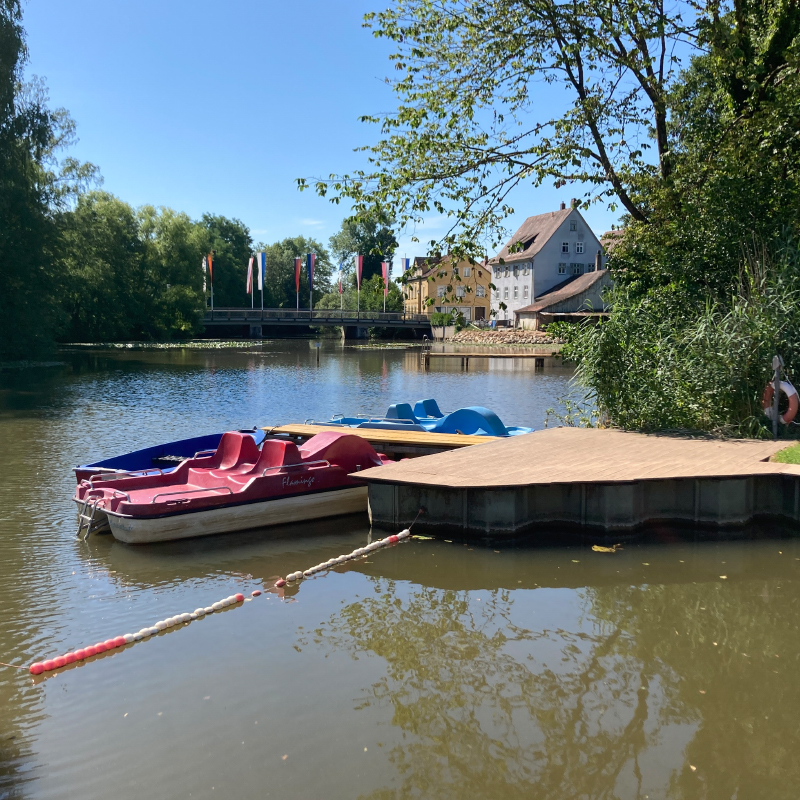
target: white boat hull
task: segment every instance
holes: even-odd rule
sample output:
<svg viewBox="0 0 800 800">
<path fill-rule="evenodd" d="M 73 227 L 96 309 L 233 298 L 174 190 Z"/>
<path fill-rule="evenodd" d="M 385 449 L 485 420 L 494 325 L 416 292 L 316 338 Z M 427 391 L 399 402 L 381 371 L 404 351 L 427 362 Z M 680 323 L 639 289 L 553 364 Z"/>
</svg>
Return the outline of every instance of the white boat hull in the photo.
<svg viewBox="0 0 800 800">
<path fill-rule="evenodd" d="M 206 510 L 153 518 L 134 517 L 112 513 L 107 514 L 111 532 L 117 540 L 131 544 L 143 544 L 225 533 L 311 520 L 367 511 L 368 488 L 359 486 L 329 491 Z"/>
</svg>

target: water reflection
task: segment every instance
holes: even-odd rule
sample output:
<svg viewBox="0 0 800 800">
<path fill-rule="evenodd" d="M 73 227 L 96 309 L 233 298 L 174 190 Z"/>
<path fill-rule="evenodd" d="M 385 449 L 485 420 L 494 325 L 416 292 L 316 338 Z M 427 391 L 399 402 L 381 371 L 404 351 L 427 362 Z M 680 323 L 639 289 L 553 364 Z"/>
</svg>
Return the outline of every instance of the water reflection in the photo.
<svg viewBox="0 0 800 800">
<path fill-rule="evenodd" d="M 389 753 L 399 783 L 361 796 L 375 799 L 431 797 L 474 798 L 795 797 L 798 775 L 793 754 L 800 740 L 796 718 L 800 705 L 800 692 L 795 681 L 784 682 L 800 657 L 796 619 L 800 610 L 794 560 L 782 562 L 776 545 L 753 559 L 739 553 L 745 573 L 758 573 L 768 566 L 784 574 L 768 579 L 743 576 L 732 581 L 629 584 L 625 582 L 576 590 L 440 589 L 372 576 L 369 595 L 347 605 L 308 637 L 318 647 L 344 650 L 355 659 L 371 653 L 385 661 L 386 673 L 365 690 L 354 708 L 388 707 L 401 736 Z M 701 548 L 701 561 L 719 561 L 717 549 Z M 687 559 L 674 559 L 670 566 L 674 576 Z"/>
</svg>

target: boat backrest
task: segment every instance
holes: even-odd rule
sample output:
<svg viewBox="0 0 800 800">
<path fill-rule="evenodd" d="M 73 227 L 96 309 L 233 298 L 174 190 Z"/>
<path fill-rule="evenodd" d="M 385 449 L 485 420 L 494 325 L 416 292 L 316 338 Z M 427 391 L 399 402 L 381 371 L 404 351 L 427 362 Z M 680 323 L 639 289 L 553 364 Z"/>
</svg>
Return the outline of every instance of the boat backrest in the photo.
<svg viewBox="0 0 800 800">
<path fill-rule="evenodd" d="M 434 399 L 424 399 L 416 402 L 414 408 L 414 413 L 418 418 L 423 417 L 440 418 L 445 415 L 440 410 L 437 403 Z"/>
<path fill-rule="evenodd" d="M 325 460 L 350 472 L 354 472 L 359 467 L 363 469 L 381 465 L 381 459 L 366 439 L 356 435 L 337 431 L 327 431 L 316 435 L 307 441 L 300 451 L 303 461 L 316 461 Z"/>
<path fill-rule="evenodd" d="M 220 469 L 230 469 L 244 463 L 254 463 L 259 460 L 260 454 L 252 436 L 248 434 L 243 434 L 237 431 L 231 431 L 223 434 L 217 449 L 215 468 Z"/>
<path fill-rule="evenodd" d="M 432 428 L 432 432 L 445 433 L 454 433 L 459 432 L 470 435 L 479 434 L 497 436 L 508 436 L 506 427 L 495 413 L 484 407 L 466 407 L 457 410 L 444 417 Z"/>
<path fill-rule="evenodd" d="M 251 471 L 253 474 L 262 472 L 267 467 L 279 466 L 285 464 L 294 464 L 300 462 L 302 458 L 296 444 L 290 442 L 272 439 L 266 439 L 262 445 L 260 457 L 254 467 Z"/>
<path fill-rule="evenodd" d="M 386 419 L 401 419 L 410 420 L 414 422 L 418 422 L 417 418 L 415 415 L 409 403 L 397 403 L 389 406 L 389 408 L 386 414 Z"/>
</svg>

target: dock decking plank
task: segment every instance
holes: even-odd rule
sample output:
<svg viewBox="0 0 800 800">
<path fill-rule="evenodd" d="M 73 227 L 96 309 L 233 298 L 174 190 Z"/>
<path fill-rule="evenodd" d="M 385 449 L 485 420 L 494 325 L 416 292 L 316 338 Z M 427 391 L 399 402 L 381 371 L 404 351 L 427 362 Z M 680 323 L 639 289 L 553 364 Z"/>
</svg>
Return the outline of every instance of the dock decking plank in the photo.
<svg viewBox="0 0 800 800">
<path fill-rule="evenodd" d="M 613 430 L 571 428 L 552 428 L 513 438 L 490 441 L 479 448 L 447 452 L 364 471 L 363 478 L 372 481 L 458 487 L 498 487 L 542 484 L 624 482 L 677 478 L 707 478 L 797 472 L 786 465 L 766 461 L 777 451 L 787 446 L 787 442 L 723 440 L 625 432 Z"/>
</svg>

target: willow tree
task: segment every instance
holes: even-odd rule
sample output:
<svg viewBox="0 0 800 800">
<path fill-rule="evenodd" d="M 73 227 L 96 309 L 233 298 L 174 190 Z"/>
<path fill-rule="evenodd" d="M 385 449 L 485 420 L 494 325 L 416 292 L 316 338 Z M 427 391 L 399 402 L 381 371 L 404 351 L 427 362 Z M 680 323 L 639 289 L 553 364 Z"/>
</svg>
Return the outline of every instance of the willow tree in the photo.
<svg viewBox="0 0 800 800">
<path fill-rule="evenodd" d="M 769 97 L 772 88 L 797 66 L 796 42 L 800 16 L 796 0 L 738 0 L 666 4 L 661 0 L 398 0 L 387 11 L 367 15 L 365 25 L 395 46 L 391 59 L 398 76 L 390 82 L 400 102 L 396 113 L 362 118 L 381 127 L 380 141 L 367 148 L 369 168 L 313 182 L 319 194 L 352 201 L 355 216 L 383 213 L 395 219 L 398 227 L 412 226 L 433 211 L 449 217 L 451 228 L 439 243 L 468 252 L 500 242 L 503 219 L 511 213 L 510 193 L 522 183 L 581 184 L 584 203 L 603 201 L 635 223 L 647 224 L 652 214 L 652 188 L 670 188 L 675 168 L 670 120 L 670 93 L 683 68 L 697 55 L 708 53 L 727 90 L 731 124 L 738 125 Z"/>
</svg>

